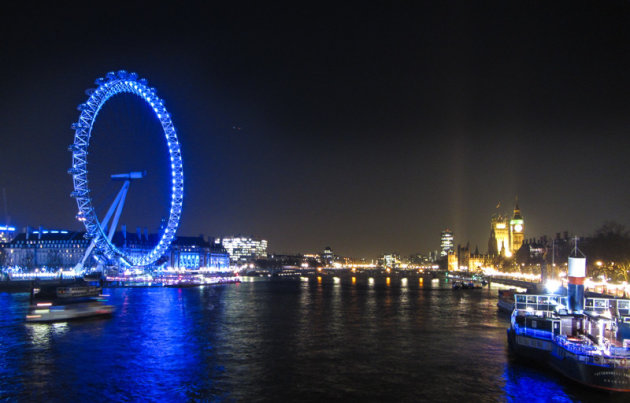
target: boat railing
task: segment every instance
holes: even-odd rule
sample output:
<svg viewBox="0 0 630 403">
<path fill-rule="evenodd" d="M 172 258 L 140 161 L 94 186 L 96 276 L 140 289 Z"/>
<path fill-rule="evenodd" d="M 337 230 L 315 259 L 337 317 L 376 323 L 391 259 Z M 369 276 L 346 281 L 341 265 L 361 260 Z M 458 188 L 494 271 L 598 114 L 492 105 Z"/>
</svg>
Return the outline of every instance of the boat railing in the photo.
<svg viewBox="0 0 630 403">
<path fill-rule="evenodd" d="M 534 329 L 527 327 L 515 326 L 515 333 L 520 335 L 524 335 L 531 336 L 542 339 L 551 340 L 553 339 L 553 334 L 549 331 Z"/>
<path fill-rule="evenodd" d="M 612 356 L 619 357 L 630 358 L 630 348 L 626 347 L 619 347 L 611 346 L 610 349 L 610 355 Z"/>
<path fill-rule="evenodd" d="M 599 351 L 598 348 L 591 344 L 587 344 L 578 342 L 577 343 L 568 339 L 568 337 L 563 335 L 555 336 L 555 341 L 560 345 L 569 351 L 577 354 L 584 355 L 592 355 Z"/>
<path fill-rule="evenodd" d="M 564 348 L 568 351 L 581 356 L 584 357 L 584 361 L 598 365 L 605 366 L 614 366 L 623 365 L 630 360 L 630 348 L 610 346 L 608 351 L 590 344 L 577 343 L 570 340 L 565 336 L 556 336 L 555 339 L 556 343 Z M 624 360 L 626 361 L 617 362 L 617 360 Z"/>
</svg>

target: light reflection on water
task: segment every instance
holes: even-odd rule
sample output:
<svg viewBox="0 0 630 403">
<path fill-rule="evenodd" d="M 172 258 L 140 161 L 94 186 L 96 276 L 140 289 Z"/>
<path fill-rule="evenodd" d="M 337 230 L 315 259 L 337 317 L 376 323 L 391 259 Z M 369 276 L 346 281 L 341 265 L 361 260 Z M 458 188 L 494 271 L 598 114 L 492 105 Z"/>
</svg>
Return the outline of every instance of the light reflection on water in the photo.
<svg viewBox="0 0 630 403">
<path fill-rule="evenodd" d="M 622 400 L 626 398 L 587 390 L 546 369 L 515 361 L 506 351 L 505 330 L 509 321 L 496 313 L 496 289 L 451 291 L 448 284 L 425 279 L 371 278 L 362 277 L 334 279 L 324 276 L 307 281 L 269 280 L 202 288 L 134 288 L 109 290 L 111 304 L 118 308 L 113 318 L 53 324 L 23 324 L 29 295 L 0 293 L 0 399 L 62 401 L 116 401 L 120 400 L 181 401 L 203 399 L 233 401 L 265 400 L 318 401 L 332 399 L 377 401 L 422 400 L 527 401 L 546 400 L 559 401 Z"/>
</svg>

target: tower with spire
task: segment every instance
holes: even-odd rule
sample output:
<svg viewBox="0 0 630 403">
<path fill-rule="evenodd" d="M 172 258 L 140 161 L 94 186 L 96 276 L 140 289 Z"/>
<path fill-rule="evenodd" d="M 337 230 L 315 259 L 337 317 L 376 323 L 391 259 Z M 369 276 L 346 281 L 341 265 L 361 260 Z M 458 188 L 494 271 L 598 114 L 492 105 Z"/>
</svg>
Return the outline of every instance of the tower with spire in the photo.
<svg viewBox="0 0 630 403">
<path fill-rule="evenodd" d="M 520 210 L 518 203 L 518 197 L 515 200 L 515 206 L 513 214 L 513 217 L 510 221 L 510 236 L 511 244 L 510 246 L 513 253 L 516 253 L 521 247 L 523 243 L 524 239 L 524 221 L 522 216 Z"/>
<path fill-rule="evenodd" d="M 488 255 L 500 255 L 509 258 L 520 249 L 524 241 L 524 221 L 518 203 L 518 199 L 515 199 L 515 206 L 512 218 L 510 220 L 508 215 L 504 215 L 498 212 L 492 216 L 491 223 L 491 232 L 489 242 Z M 499 202 L 497 209 L 501 206 Z"/>
</svg>

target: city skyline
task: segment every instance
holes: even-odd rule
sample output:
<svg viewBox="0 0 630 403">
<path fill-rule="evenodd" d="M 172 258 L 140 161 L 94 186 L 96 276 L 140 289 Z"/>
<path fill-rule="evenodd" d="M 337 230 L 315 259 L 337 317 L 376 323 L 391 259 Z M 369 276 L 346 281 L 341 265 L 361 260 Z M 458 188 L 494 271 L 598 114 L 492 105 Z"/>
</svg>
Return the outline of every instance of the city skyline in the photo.
<svg viewBox="0 0 630 403">
<path fill-rule="evenodd" d="M 489 220 L 500 200 L 503 212 L 510 213 L 516 195 L 526 221 L 525 239 L 565 231 L 583 235 L 591 234 L 606 220 L 630 223 L 625 160 L 630 58 L 629 4 L 619 0 L 605 3 L 489 3 L 483 6 L 459 2 L 410 7 L 341 5 L 334 8 L 286 9 L 260 5 L 244 9 L 224 4 L 203 9 L 175 6 L 165 9 L 147 9 L 141 4 L 95 11 L 85 8 L 64 9 L 44 4 L 31 10 L 10 6 L 1 52 L 9 62 L 1 66 L 5 79 L 0 85 L 0 120 L 3 124 L 0 187 L 5 188 L 11 225 L 42 225 L 82 230 L 72 198 L 67 147 L 73 141 L 70 125 L 77 117 L 76 106 L 85 100 L 84 90 L 109 71 L 121 69 L 138 72 L 156 87 L 172 114 L 183 149 L 185 189 L 180 235 L 255 234 L 269 240 L 271 249 L 278 252 L 308 252 L 330 246 L 339 255 L 372 257 L 393 250 L 405 255 L 439 249 L 439 235 L 446 227 L 454 232 L 455 244 L 469 242 L 485 251 L 490 233 Z M 91 151 L 95 162 L 121 163 L 115 169 L 125 169 L 130 160 L 148 169 L 147 183 L 131 189 L 127 216 L 157 227 L 165 204 L 150 202 L 163 196 L 160 140 L 151 142 L 151 128 L 137 138 L 116 132 L 115 117 L 104 115 Z"/>
</svg>

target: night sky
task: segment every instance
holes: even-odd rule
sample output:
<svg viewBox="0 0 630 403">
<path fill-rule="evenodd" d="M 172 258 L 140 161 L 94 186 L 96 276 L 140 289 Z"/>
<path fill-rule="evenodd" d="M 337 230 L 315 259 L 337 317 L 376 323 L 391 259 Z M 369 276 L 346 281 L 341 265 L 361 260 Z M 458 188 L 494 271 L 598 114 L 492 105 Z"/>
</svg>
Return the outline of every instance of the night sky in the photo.
<svg viewBox="0 0 630 403">
<path fill-rule="evenodd" d="M 270 240 L 270 250 L 280 253 L 319 252 L 327 245 L 341 255 L 372 257 L 392 250 L 404 255 L 438 249 L 441 229 L 452 228 L 457 242 L 486 250 L 491 217 L 500 201 L 501 211 L 510 212 L 516 195 L 525 219 L 526 238 L 562 231 L 589 235 L 607 219 L 630 225 L 630 177 L 628 167 L 630 112 L 630 2 L 615 0 L 555 2 L 515 1 L 477 2 L 401 2 L 396 5 L 295 3 L 292 7 L 220 1 L 216 6 L 171 1 L 170 8 L 156 9 L 155 3 L 58 7 L 51 3 L 3 6 L 0 28 L 0 134 L 0 187 L 5 188 L 11 225 L 82 229 L 75 216 L 68 146 L 74 140 L 70 125 L 78 119 L 77 105 L 87 100 L 84 90 L 109 71 L 123 69 L 137 72 L 156 88 L 173 117 L 182 146 L 185 174 L 184 210 L 179 234 L 215 236 L 247 233 Z M 146 108 L 134 99 L 113 100 L 98 118 L 90 148 L 90 176 L 147 168 L 147 179 L 132 186 L 122 222 L 155 230 L 167 209 L 166 145 Z M 113 198 L 117 186 L 96 177 L 97 209 Z"/>
</svg>

